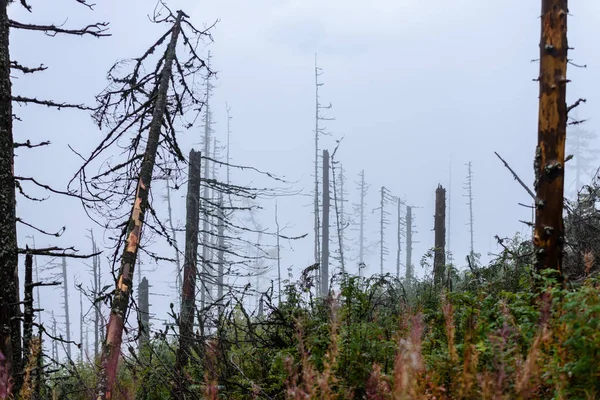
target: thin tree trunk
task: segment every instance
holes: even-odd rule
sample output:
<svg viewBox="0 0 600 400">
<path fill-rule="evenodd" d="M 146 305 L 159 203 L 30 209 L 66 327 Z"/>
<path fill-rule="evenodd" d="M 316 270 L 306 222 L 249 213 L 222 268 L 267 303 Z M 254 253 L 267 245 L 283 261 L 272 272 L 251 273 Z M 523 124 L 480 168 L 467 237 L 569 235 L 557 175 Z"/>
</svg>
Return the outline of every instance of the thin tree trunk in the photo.
<svg viewBox="0 0 600 400">
<path fill-rule="evenodd" d="M 336 221 L 336 227 L 338 243 L 339 253 L 339 258 L 342 275 L 345 271 L 343 240 L 343 203 L 340 210 L 340 205 L 338 199 L 338 185 L 336 181 L 336 171 L 334 159 L 335 155 L 335 151 L 331 158 L 331 162 L 332 182 L 333 188 L 334 206 Z M 343 184 L 342 184 L 340 190 L 343 190 Z M 342 172 L 339 176 L 343 177 Z M 341 163 L 340 165 L 340 171 L 341 169 Z"/>
<path fill-rule="evenodd" d="M 446 191 L 440 184 L 436 190 L 435 215 L 434 223 L 435 239 L 434 262 L 434 285 L 440 289 L 443 284 L 445 273 L 444 275 L 445 263 L 445 227 Z"/>
<path fill-rule="evenodd" d="M 80 293 L 80 344 L 79 348 L 80 352 L 79 359 L 81 363 L 83 363 L 84 347 L 84 324 L 83 303 L 83 295 L 81 290 Z"/>
<path fill-rule="evenodd" d="M 219 315 L 221 315 L 223 311 L 224 282 L 225 262 L 225 214 L 223 211 L 224 202 L 222 193 L 219 193 L 219 198 L 218 202 L 219 206 L 219 212 L 217 224 L 217 237 L 218 241 L 217 246 L 218 249 L 217 254 L 218 271 L 217 276 L 217 295 L 219 303 Z"/>
<path fill-rule="evenodd" d="M 164 115 L 167 104 L 167 97 L 178 36 L 180 32 L 183 13 L 179 11 L 171 35 L 171 39 L 166 52 L 164 64 L 155 101 L 153 114 L 147 141 L 147 145 L 142 163 L 134 202 L 128 225 L 126 240 L 126 245 L 124 249 L 115 292 L 112 303 L 105 341 L 103 345 L 99 379 L 97 389 L 97 400 L 107 400 L 112 399 L 113 389 L 116 377 L 126 313 L 128 309 L 134 270 L 146 211 L 148 207 L 148 198 Z"/>
<path fill-rule="evenodd" d="M 24 304 L 23 327 L 23 354 L 29 355 L 30 351 L 30 345 L 33 335 L 34 304 L 33 293 L 34 284 L 33 281 L 33 257 L 31 253 L 27 251 L 25 259 L 25 285 Z"/>
<path fill-rule="evenodd" d="M 68 285 L 67 268 L 66 257 L 62 257 L 62 270 L 63 292 L 63 302 L 64 300 L 63 308 L 65 315 L 65 321 L 66 347 L 67 356 L 69 360 L 72 360 L 71 347 L 70 315 L 69 308 Z"/>
<path fill-rule="evenodd" d="M 564 193 L 564 172 L 567 117 L 568 112 L 566 102 L 567 68 L 568 59 L 567 26 L 568 0 L 542 0 L 540 56 L 540 70 L 539 81 L 540 87 L 539 108 L 538 141 L 535 157 L 535 174 L 536 214 L 534 243 L 536 256 L 534 264 L 538 272 L 545 269 L 555 270 L 558 274 L 558 278 L 562 279 L 562 261 L 564 241 L 563 209 Z"/>
<path fill-rule="evenodd" d="M 278 295 L 279 305 L 281 305 L 282 300 L 281 277 L 281 268 L 280 245 L 280 227 L 278 219 L 278 206 L 276 201 L 275 208 L 275 213 L 276 235 L 276 242 L 277 260 L 278 282 Z"/>
<path fill-rule="evenodd" d="M 407 285 L 410 285 L 413 279 L 413 275 L 412 256 L 412 225 L 413 221 L 412 212 L 412 207 L 407 205 L 406 218 L 406 276 L 405 280 Z"/>
<path fill-rule="evenodd" d="M 211 287 L 210 283 L 209 246 L 210 241 L 209 232 L 209 214 L 210 206 L 209 202 L 210 196 L 210 189 L 208 183 L 210 176 L 210 168 L 209 163 L 211 142 L 210 138 L 211 130 L 211 118 L 210 103 L 211 87 L 209 77 L 206 77 L 206 84 L 205 117 L 204 146 L 204 169 L 203 173 L 204 181 L 203 193 L 202 197 L 204 200 L 204 214 L 202 232 L 203 230 L 202 241 L 202 252 L 201 307 L 203 310 L 206 305 L 207 301 L 210 301 L 210 295 Z M 210 51 L 208 54 L 208 65 L 210 68 Z"/>
<path fill-rule="evenodd" d="M 365 217 L 364 212 L 366 192 L 365 179 L 365 174 L 363 169 L 360 174 L 360 216 L 359 239 L 359 276 L 362 276 L 362 269 L 364 265 L 364 252 L 365 242 L 364 233 Z"/>
<path fill-rule="evenodd" d="M 320 130 L 319 125 L 320 116 L 319 89 L 320 86 L 318 76 L 317 56 L 315 53 L 315 144 L 314 153 L 315 157 L 314 162 L 314 240 L 314 255 L 315 263 L 319 263 L 321 260 L 320 237 L 320 228 L 319 213 L 320 209 L 319 176 L 319 134 Z M 317 289 L 320 290 L 320 272 L 323 272 L 321 267 L 317 272 Z"/>
<path fill-rule="evenodd" d="M 322 250 L 321 273 L 321 282 L 322 286 L 321 295 L 324 297 L 328 296 L 329 290 L 329 217 L 330 205 L 329 182 L 329 153 L 327 150 L 323 150 L 323 202 L 322 235 Z"/>
<path fill-rule="evenodd" d="M 401 227 L 402 229 L 401 214 L 401 207 L 402 203 L 399 197 L 397 201 L 397 210 L 397 255 L 396 259 L 397 279 L 400 279 L 401 255 L 401 236 L 402 232 Z"/>
<path fill-rule="evenodd" d="M 176 277 L 175 281 L 176 287 L 176 292 L 178 296 L 181 294 L 181 263 L 179 253 L 179 249 L 177 243 L 177 233 L 174 227 L 173 222 L 172 216 L 171 197 L 170 189 L 169 180 L 167 180 L 167 195 L 168 215 L 168 219 L 169 227 L 171 231 L 172 239 L 175 249 L 175 269 Z"/>
<path fill-rule="evenodd" d="M 186 225 L 184 271 L 184 277 L 181 296 L 182 300 L 179 327 L 179 347 L 177 353 L 176 369 L 179 382 L 178 395 L 183 399 L 185 381 L 184 370 L 188 363 L 189 355 L 193 339 L 193 330 L 195 302 L 198 250 L 198 239 L 200 219 L 200 194 L 201 172 L 201 153 L 191 150 L 189 157 L 189 167 L 186 206 Z"/>
<path fill-rule="evenodd" d="M 14 154 L 13 125 L 9 41 L 9 25 L 7 13 L 8 1 L 0 0 L 0 217 L 0 280 L 2 284 L 0 288 L 0 352 L 6 359 L 5 367 L 9 378 L 16 380 L 20 374 L 22 362 L 19 301 L 18 262 L 16 222 L 16 202 L 14 174 Z"/>
<path fill-rule="evenodd" d="M 467 165 L 468 169 L 467 181 L 465 187 L 467 191 L 468 204 L 469 208 L 469 220 L 470 244 L 470 251 L 469 256 L 472 264 L 476 263 L 475 262 L 474 251 L 474 227 L 473 204 L 472 179 L 473 179 L 472 170 L 472 163 L 468 161 Z"/>
<path fill-rule="evenodd" d="M 92 258 L 92 267 L 94 284 L 93 285 L 94 316 L 94 362 L 96 362 L 99 354 L 100 332 L 100 316 L 99 303 L 97 302 L 97 298 L 99 295 L 100 289 L 100 285 L 98 277 L 98 257 L 97 255 Z M 97 247 L 94 238 L 93 232 L 94 231 L 90 230 L 92 243 L 92 249 L 93 253 L 97 253 Z"/>
<path fill-rule="evenodd" d="M 149 327 L 149 283 L 146 277 L 143 277 L 138 287 L 138 294 L 139 316 L 139 348 L 142 349 L 144 345 L 148 342 L 150 336 Z"/>
</svg>

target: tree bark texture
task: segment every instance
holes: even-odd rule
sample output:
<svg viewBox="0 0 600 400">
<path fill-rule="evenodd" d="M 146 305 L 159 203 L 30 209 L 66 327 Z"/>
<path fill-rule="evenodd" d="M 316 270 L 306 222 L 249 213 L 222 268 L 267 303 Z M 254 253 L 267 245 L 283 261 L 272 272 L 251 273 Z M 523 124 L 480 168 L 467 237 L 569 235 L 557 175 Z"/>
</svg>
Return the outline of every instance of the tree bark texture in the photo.
<svg viewBox="0 0 600 400">
<path fill-rule="evenodd" d="M 435 212 L 434 223 L 435 239 L 434 262 L 434 283 L 436 287 L 440 287 L 443 283 L 444 278 L 445 260 L 445 245 L 446 241 L 445 239 L 446 231 L 445 224 L 446 218 L 445 214 L 446 208 L 446 191 L 440 184 L 436 190 Z"/>
<path fill-rule="evenodd" d="M 536 150 L 534 167 L 535 171 L 536 212 L 534 238 L 535 253 L 535 267 L 538 272 L 545 269 L 557 270 L 559 279 L 562 271 L 562 260 L 564 240 L 563 210 L 564 192 L 564 173 L 567 114 L 566 96 L 568 51 L 567 36 L 567 0 L 542 0 L 540 56 L 538 143 Z"/>
</svg>

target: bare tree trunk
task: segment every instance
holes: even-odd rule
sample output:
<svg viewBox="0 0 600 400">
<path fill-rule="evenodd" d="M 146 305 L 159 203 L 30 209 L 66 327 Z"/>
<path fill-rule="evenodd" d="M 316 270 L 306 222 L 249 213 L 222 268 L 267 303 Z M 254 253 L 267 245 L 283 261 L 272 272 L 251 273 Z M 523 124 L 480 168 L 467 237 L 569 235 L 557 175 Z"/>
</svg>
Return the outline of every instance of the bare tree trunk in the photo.
<svg viewBox="0 0 600 400">
<path fill-rule="evenodd" d="M 112 399 L 113 389 L 116 377 L 126 313 L 128 308 L 134 270 L 146 211 L 148 207 L 148 199 L 154 166 L 161 133 L 161 129 L 167 103 L 167 96 L 170 82 L 177 41 L 180 32 L 183 13 L 179 11 L 171 32 L 171 38 L 165 56 L 164 66 L 161 72 L 159 84 L 154 102 L 154 109 L 147 141 L 147 145 L 142 163 L 136 191 L 136 196 L 128 224 L 126 239 L 126 245 L 124 249 L 115 292 L 112 303 L 105 341 L 103 345 L 99 379 L 97 389 L 97 400 L 107 400 Z"/>
<path fill-rule="evenodd" d="M 83 363 L 84 357 L 83 358 L 84 352 L 84 323 L 83 302 L 83 294 L 81 290 L 80 292 L 80 342 L 79 351 L 80 349 L 79 359 L 81 363 Z"/>
<path fill-rule="evenodd" d="M 9 20 L 7 14 L 8 1 L 0 0 L 0 7 L 0 217 L 0 280 L 2 284 L 0 288 L 0 351 L 6 360 L 5 367 L 9 377 L 16 380 L 20 372 L 22 362 L 20 320 L 18 269 L 18 256 L 16 222 L 16 202 L 14 172 L 14 151 L 13 128 L 12 99 L 10 71 L 9 34 Z"/>
<path fill-rule="evenodd" d="M 402 246 L 401 240 L 402 230 L 401 211 L 401 207 L 402 203 L 399 197 L 397 200 L 397 246 L 396 263 L 397 275 L 397 279 L 400 279 L 401 256 L 401 244 Z"/>
<path fill-rule="evenodd" d="M 445 214 L 446 204 L 446 191 L 440 184 L 436 190 L 435 215 L 434 223 L 435 239 L 434 264 L 434 285 L 439 288 L 443 284 L 445 273 L 444 275 L 445 263 L 445 224 L 446 218 Z"/>
<path fill-rule="evenodd" d="M 30 345 L 33 335 L 33 321 L 35 312 L 34 307 L 33 290 L 34 286 L 33 279 L 33 257 L 31 253 L 27 251 L 25 259 L 25 285 L 24 304 L 23 327 L 23 354 L 29 355 L 30 351 Z"/>
<path fill-rule="evenodd" d="M 280 245 L 280 227 L 278 219 L 278 207 L 276 201 L 275 208 L 275 213 L 276 235 L 277 266 L 278 276 L 278 295 L 279 305 L 281 305 L 282 300 L 281 277 L 281 268 Z"/>
<path fill-rule="evenodd" d="M 556 270 L 559 279 L 562 279 L 562 262 L 564 239 L 563 213 L 565 146 L 568 109 L 566 103 L 567 67 L 568 57 L 567 28 L 568 0 L 542 0 L 540 56 L 540 71 L 539 80 L 540 88 L 538 138 L 534 164 L 535 174 L 536 212 L 534 244 L 536 252 L 535 267 L 538 272 L 545 269 Z"/>
<path fill-rule="evenodd" d="M 205 182 L 203 188 L 204 210 L 202 244 L 202 253 L 201 306 L 202 310 L 206 305 L 207 300 L 210 300 L 210 284 L 209 245 L 210 241 L 209 234 L 209 215 L 208 211 L 210 207 L 209 201 L 210 197 L 210 190 L 208 183 L 210 176 L 210 170 L 209 159 L 211 155 L 210 150 L 211 118 L 210 103 L 209 101 L 211 93 L 210 77 L 207 75 L 206 82 L 205 117 L 204 146 L 204 169 L 203 173 Z M 209 51 L 207 64 L 210 68 L 210 53 Z"/>
<path fill-rule="evenodd" d="M 182 291 L 182 300 L 179 327 L 179 347 L 177 353 L 176 369 L 179 382 L 178 395 L 183 396 L 185 386 L 184 369 L 187 365 L 193 338 L 193 330 L 195 303 L 198 250 L 198 233 L 200 221 L 200 194 L 201 172 L 201 153 L 191 150 L 189 157 L 189 173 L 186 204 L 186 229 L 185 244 L 184 277 Z"/>
<path fill-rule="evenodd" d="M 447 243 L 446 248 L 448 255 L 448 263 L 451 264 L 453 263 L 453 258 L 451 246 L 451 218 L 452 214 L 451 210 L 452 186 L 452 159 L 450 156 L 449 171 L 448 194 L 448 198 L 447 233 Z"/>
<path fill-rule="evenodd" d="M 138 343 L 140 350 L 148 341 L 150 336 L 149 327 L 149 289 L 150 285 L 146 277 L 143 277 L 138 287 L 138 295 L 139 317 L 140 324 L 139 329 L 139 343 Z"/>
<path fill-rule="evenodd" d="M 314 255 L 315 263 L 319 263 L 321 260 L 320 237 L 320 228 L 319 213 L 320 209 L 319 176 L 319 136 L 320 130 L 319 126 L 320 116 L 319 87 L 323 84 L 320 84 L 318 79 L 319 75 L 319 69 L 317 65 L 317 56 L 315 53 L 315 144 L 314 153 L 315 157 L 314 162 L 314 238 Z M 317 290 L 321 290 L 319 273 L 323 271 L 321 267 L 317 272 Z"/>
<path fill-rule="evenodd" d="M 175 268 L 176 278 L 175 282 L 176 286 L 176 292 L 178 296 L 181 294 L 181 263 L 179 253 L 179 249 L 177 243 L 177 233 L 174 227 L 172 217 L 172 212 L 171 201 L 169 179 L 166 183 L 167 189 L 167 195 L 168 215 L 168 219 L 169 227 L 171 231 L 172 239 L 175 249 Z"/>
<path fill-rule="evenodd" d="M 472 180 L 473 179 L 472 170 L 472 163 L 468 161 L 467 165 L 468 169 L 467 179 L 466 183 L 465 188 L 467 192 L 466 196 L 468 200 L 469 212 L 469 223 L 468 221 L 470 236 L 470 251 L 469 256 L 472 264 L 476 263 L 475 262 L 474 251 L 474 228 L 473 205 Z"/>
<path fill-rule="evenodd" d="M 405 280 L 407 285 L 410 285 L 413 279 L 414 273 L 412 263 L 412 243 L 413 245 L 412 236 L 412 225 L 413 221 L 412 212 L 412 207 L 407 205 L 406 218 L 406 276 Z"/>
<path fill-rule="evenodd" d="M 359 276 L 362 276 L 362 269 L 364 265 L 364 258 L 365 238 L 364 234 L 365 220 L 365 215 L 364 210 L 366 193 L 367 191 L 365 183 L 365 175 L 364 170 L 361 170 L 360 177 L 360 202 L 359 211 L 360 215 L 359 238 L 359 270 L 358 272 Z"/>
<path fill-rule="evenodd" d="M 322 235 L 322 250 L 321 273 L 321 285 L 322 283 L 321 295 L 324 297 L 328 296 L 329 290 L 329 217 L 330 205 L 329 182 L 329 153 L 327 150 L 323 150 L 323 202 Z"/>
<path fill-rule="evenodd" d="M 336 151 L 331 157 L 331 164 L 332 180 L 333 190 L 334 206 L 336 221 L 336 227 L 338 243 L 339 259 L 342 274 L 344 274 L 345 270 L 344 252 L 343 227 L 343 202 L 340 207 L 338 192 L 338 185 L 336 179 L 336 170 L 335 166 L 336 162 L 334 160 Z M 343 193 L 343 182 L 341 182 L 341 187 L 340 189 Z M 343 178 L 343 174 L 344 173 L 340 172 L 340 177 Z M 342 171 L 341 163 L 340 165 L 340 171 Z"/>
<path fill-rule="evenodd" d="M 66 257 L 62 257 L 62 270 L 63 292 L 63 308 L 65 315 L 65 321 L 66 347 L 67 356 L 69 360 L 72 360 L 71 347 L 70 315 L 69 308 L 68 285 L 67 268 Z"/>
<path fill-rule="evenodd" d="M 94 315 L 94 362 L 96 362 L 99 354 L 100 332 L 100 306 L 97 300 L 100 290 L 98 254 L 92 258 L 93 286 Z M 97 252 L 97 247 L 94 238 L 93 231 L 90 229 L 92 244 L 92 252 L 95 253 Z"/>
<path fill-rule="evenodd" d="M 218 269 L 217 274 L 217 295 L 219 303 L 219 315 L 221 315 L 223 311 L 223 301 L 225 282 L 224 284 L 225 261 L 225 214 L 223 211 L 224 202 L 222 193 L 219 193 L 219 212 L 217 224 L 217 237 L 218 241 L 217 246 L 218 249 L 217 256 Z"/>
</svg>

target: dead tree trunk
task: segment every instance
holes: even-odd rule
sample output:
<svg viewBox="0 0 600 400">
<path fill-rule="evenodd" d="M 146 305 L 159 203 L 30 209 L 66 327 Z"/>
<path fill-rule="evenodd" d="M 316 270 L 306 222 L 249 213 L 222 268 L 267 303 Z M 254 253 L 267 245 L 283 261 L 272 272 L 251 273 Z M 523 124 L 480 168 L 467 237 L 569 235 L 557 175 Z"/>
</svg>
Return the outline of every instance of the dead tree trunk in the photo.
<svg viewBox="0 0 600 400">
<path fill-rule="evenodd" d="M 165 54 L 165 59 L 154 103 L 154 109 L 150 126 L 144 157 L 142 163 L 133 206 L 127 227 L 126 241 L 108 323 L 106 337 L 102 350 L 100 373 L 97 389 L 97 396 L 99 400 L 111 400 L 116 377 L 126 313 L 128 309 L 134 270 L 146 211 L 148 207 L 148 200 L 155 160 L 161 134 L 161 130 L 167 102 L 167 97 L 170 81 L 172 77 L 172 65 L 174 60 L 177 41 L 181 28 L 182 14 L 181 10 L 171 31 L 171 39 Z"/>
<path fill-rule="evenodd" d="M 475 262 L 474 241 L 474 227 L 473 204 L 473 199 L 472 184 L 473 180 L 472 169 L 472 163 L 468 161 L 467 166 L 468 169 L 467 178 L 464 188 L 466 191 L 466 196 L 468 200 L 469 212 L 469 219 L 468 226 L 469 224 L 470 242 L 470 250 L 469 255 L 470 261 L 473 266 Z"/>
<path fill-rule="evenodd" d="M 401 244 L 402 246 L 401 240 L 402 230 L 401 207 L 402 203 L 400 197 L 397 200 L 397 250 L 396 259 L 397 279 L 400 279 L 401 257 Z"/>
<path fill-rule="evenodd" d="M 140 350 L 148 341 L 150 336 L 149 327 L 149 283 L 146 277 L 143 277 L 138 287 L 138 294 L 139 318 L 140 323 L 139 330 L 139 343 L 138 343 Z"/>
<path fill-rule="evenodd" d="M 280 245 L 280 227 L 278 217 L 278 207 L 276 201 L 275 208 L 275 213 L 276 235 L 276 254 L 277 260 L 278 282 L 278 305 L 281 305 L 282 298 L 281 279 L 281 268 Z"/>
<path fill-rule="evenodd" d="M 30 351 L 30 345 L 33 335 L 34 306 L 33 291 L 34 286 L 33 277 L 33 255 L 27 251 L 25 259 L 25 285 L 24 304 L 23 327 L 23 355 L 29 355 Z"/>
<path fill-rule="evenodd" d="M 412 225 L 413 221 L 412 214 L 412 207 L 407 205 L 406 218 L 406 265 L 405 284 L 410 285 L 413 279 L 412 255 L 412 243 L 413 245 L 412 236 Z"/>
<path fill-rule="evenodd" d="M 218 265 L 217 278 L 217 296 L 219 304 L 219 315 L 221 315 L 223 311 L 223 301 L 225 282 L 224 284 L 225 262 L 225 214 L 223 211 L 224 202 L 222 193 L 219 193 L 219 208 L 217 226 L 217 261 Z"/>
<path fill-rule="evenodd" d="M 359 213 L 360 217 L 359 230 L 359 269 L 358 273 L 359 277 L 362 276 L 362 271 L 364 264 L 365 237 L 364 233 L 365 223 L 365 200 L 367 192 L 367 188 L 365 182 L 365 175 L 364 170 L 361 170 L 359 187 L 360 195 Z"/>
<path fill-rule="evenodd" d="M 176 277 L 175 282 L 176 288 L 176 292 L 179 296 L 181 292 L 181 265 L 179 253 L 179 248 L 177 242 L 177 233 L 175 229 L 173 224 L 172 213 L 171 201 L 170 184 L 169 186 L 170 179 L 168 179 L 166 183 L 167 189 L 168 220 L 169 226 L 171 232 L 173 245 L 175 248 L 175 269 Z"/>
<path fill-rule="evenodd" d="M 200 219 L 200 193 L 201 171 L 201 153 L 191 150 L 189 157 L 189 173 L 186 204 L 186 225 L 184 271 L 181 311 L 179 325 L 179 347 L 177 353 L 176 369 L 179 382 L 179 395 L 183 396 L 184 375 L 183 371 L 188 362 L 189 354 L 193 339 L 193 330 L 195 302 L 198 250 L 198 234 Z"/>
<path fill-rule="evenodd" d="M 68 288 L 67 265 L 66 261 L 66 257 L 62 257 L 62 271 L 63 293 L 63 308 L 65 315 L 65 323 L 66 347 L 67 356 L 70 361 L 71 359 L 71 342 L 70 319 L 69 305 Z"/>
<path fill-rule="evenodd" d="M 561 280 L 564 236 L 563 213 L 565 146 L 568 109 L 566 103 L 567 68 L 568 58 L 567 28 L 568 0 L 542 0 L 539 85 L 540 85 L 538 134 L 534 166 L 535 172 L 536 212 L 534 243 L 536 256 L 534 264 L 537 271 L 548 269 L 555 270 Z"/>
<path fill-rule="evenodd" d="M 80 362 L 83 363 L 84 357 L 84 323 L 83 302 L 83 294 L 81 290 L 80 291 L 80 337 L 79 348 L 80 352 L 79 357 Z"/>
<path fill-rule="evenodd" d="M 6 359 L 5 368 L 9 377 L 14 379 L 20 371 L 21 359 L 21 343 L 19 311 L 18 254 L 16 224 L 16 202 L 14 172 L 14 154 L 12 100 L 10 69 L 11 63 L 9 49 L 9 19 L 7 15 L 7 9 L 9 2 L 1 0 L 0 5 L 0 217 L 0 280 L 2 284 L 0 288 L 0 352 Z"/>
<path fill-rule="evenodd" d="M 98 260 L 99 255 L 94 255 L 92 259 L 93 285 L 93 289 L 94 313 L 94 361 L 96 363 L 99 352 L 100 332 L 100 315 L 99 304 L 97 301 L 97 297 L 99 296 L 100 288 L 100 284 L 98 270 L 99 265 Z M 90 230 L 92 245 L 92 252 L 95 254 L 97 251 L 97 249 L 92 229 Z"/>
<path fill-rule="evenodd" d="M 329 217 L 330 205 L 329 182 L 329 153 L 327 150 L 323 150 L 323 206 L 322 213 L 323 211 L 322 224 L 322 250 L 321 273 L 321 295 L 324 297 L 328 296 L 329 290 Z"/>
<path fill-rule="evenodd" d="M 437 288 L 443 286 L 445 263 L 445 238 L 446 232 L 445 227 L 446 215 L 445 217 L 446 201 L 446 191 L 440 184 L 436 191 L 435 214 L 434 223 L 435 239 L 434 262 L 434 283 Z"/>
</svg>

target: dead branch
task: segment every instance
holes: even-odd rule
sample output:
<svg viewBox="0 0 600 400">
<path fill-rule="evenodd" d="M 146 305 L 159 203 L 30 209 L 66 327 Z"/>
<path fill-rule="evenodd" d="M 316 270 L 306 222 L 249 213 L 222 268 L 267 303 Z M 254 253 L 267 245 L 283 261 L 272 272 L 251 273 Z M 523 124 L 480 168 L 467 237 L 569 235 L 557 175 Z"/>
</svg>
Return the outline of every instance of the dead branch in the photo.
<svg viewBox="0 0 600 400">
<path fill-rule="evenodd" d="M 13 146 L 16 148 L 22 147 L 33 148 L 45 146 L 52 144 L 50 143 L 52 142 L 48 141 L 41 142 L 37 144 L 31 144 L 30 140 L 29 139 L 24 143 L 19 143 L 15 142 Z"/>
<path fill-rule="evenodd" d="M 49 67 L 47 67 L 42 64 L 39 65 L 41 66 L 31 68 L 29 67 L 24 66 L 20 64 L 16 61 L 11 61 L 11 69 L 19 70 L 25 74 L 37 72 L 46 70 Z"/>
<path fill-rule="evenodd" d="M 532 190 L 527 187 L 527 186 L 516 173 L 500 155 L 496 152 L 494 152 L 497 157 L 502 161 L 506 168 L 510 171 L 514 178 L 514 179 L 518 181 L 520 185 L 524 188 L 531 197 L 535 200 L 535 195 Z"/>
<path fill-rule="evenodd" d="M 60 110 L 62 108 L 73 108 L 81 110 L 94 110 L 94 109 L 81 104 L 58 103 L 50 100 L 39 100 L 36 98 L 31 98 L 20 96 L 12 96 L 12 100 L 18 103 L 31 103 L 40 105 L 44 105 L 50 107 L 54 107 Z"/>
<path fill-rule="evenodd" d="M 107 33 L 109 23 L 104 22 L 87 25 L 86 27 L 79 29 L 65 29 L 55 25 L 48 25 L 26 24 L 9 19 L 8 23 L 11 28 L 21 29 L 35 31 L 41 31 L 50 36 L 55 36 L 59 34 L 79 35 L 77 36 L 90 35 L 96 37 L 100 37 L 111 36 L 111 34 Z"/>
<path fill-rule="evenodd" d="M 102 252 L 98 252 L 90 254 L 83 254 L 81 255 L 67 252 L 75 252 L 79 251 L 72 247 L 64 248 L 53 246 L 52 247 L 32 249 L 33 248 L 25 249 L 19 248 L 18 251 L 19 254 L 25 254 L 29 252 L 34 255 L 48 256 L 55 257 L 62 257 L 73 258 L 86 259 L 102 254 Z"/>
<path fill-rule="evenodd" d="M 582 103 L 586 103 L 587 101 L 586 99 L 580 98 L 573 104 L 567 107 L 567 114 L 572 110 L 579 106 Z"/>
</svg>

